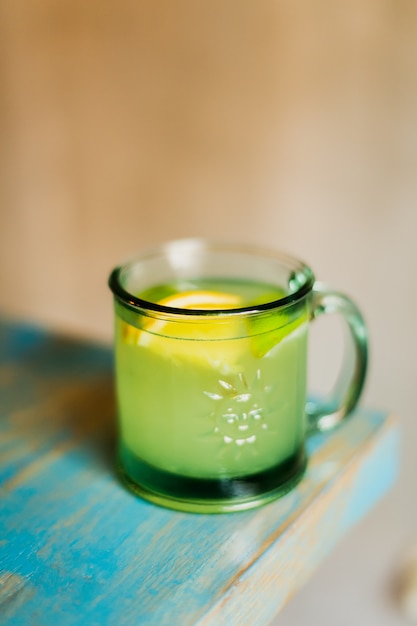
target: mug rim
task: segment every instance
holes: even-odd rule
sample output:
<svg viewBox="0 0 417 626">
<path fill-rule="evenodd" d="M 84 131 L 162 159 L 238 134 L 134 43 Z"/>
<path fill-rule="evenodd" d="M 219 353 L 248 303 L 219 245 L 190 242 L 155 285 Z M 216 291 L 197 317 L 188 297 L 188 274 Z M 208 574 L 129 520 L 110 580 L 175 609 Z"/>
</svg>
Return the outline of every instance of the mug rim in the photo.
<svg viewBox="0 0 417 626">
<path fill-rule="evenodd" d="M 116 299 L 122 304 L 133 310 L 148 311 L 172 316 L 205 317 L 233 316 L 251 313 L 260 313 L 284 307 L 302 300 L 313 288 L 315 281 L 315 276 L 309 265 L 287 253 L 253 245 L 230 242 L 224 242 L 202 238 L 186 238 L 173 240 L 149 250 L 115 267 L 110 274 L 108 281 L 108 285 Z M 167 255 L 168 251 L 175 246 L 191 246 L 210 251 L 220 251 L 259 256 L 280 262 L 290 269 L 301 271 L 307 280 L 293 292 L 281 298 L 257 305 L 224 309 L 188 309 L 163 305 L 140 298 L 129 292 L 122 286 L 120 278 L 123 271 L 130 266 L 135 265 L 153 257 Z"/>
</svg>

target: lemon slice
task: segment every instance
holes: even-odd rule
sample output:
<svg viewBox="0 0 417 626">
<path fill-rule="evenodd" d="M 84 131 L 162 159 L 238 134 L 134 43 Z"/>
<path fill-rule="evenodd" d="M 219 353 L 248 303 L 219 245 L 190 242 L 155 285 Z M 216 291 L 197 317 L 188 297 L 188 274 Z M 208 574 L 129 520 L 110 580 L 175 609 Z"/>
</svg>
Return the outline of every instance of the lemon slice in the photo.
<svg viewBox="0 0 417 626">
<path fill-rule="evenodd" d="M 158 303 L 165 306 L 195 310 L 205 310 L 226 309 L 237 308 L 242 305 L 242 300 L 239 295 L 221 292 L 202 290 L 192 290 L 168 296 L 160 300 Z"/>
<path fill-rule="evenodd" d="M 122 321 L 122 336 L 125 343 L 150 348 L 165 356 L 177 358 L 186 358 L 194 361 L 207 362 L 211 365 L 222 363 L 236 364 L 238 357 L 245 348 L 244 338 L 249 339 L 250 350 L 255 357 L 262 358 L 274 347 L 291 334 L 307 320 L 305 313 L 294 318 L 283 312 L 272 311 L 245 319 L 233 317 L 221 320 L 208 317 L 174 320 L 148 317 L 143 319 L 141 329 Z M 207 290 L 191 290 L 167 295 L 156 301 L 163 306 L 190 310 L 225 310 L 245 306 L 242 297 L 236 294 Z M 229 341 L 233 339 L 241 341 Z"/>
<path fill-rule="evenodd" d="M 126 343 L 149 348 L 164 356 L 172 358 L 184 358 L 217 366 L 235 363 L 241 351 L 240 341 L 229 341 L 245 336 L 246 330 L 243 321 L 236 318 L 229 318 L 225 320 L 211 319 L 206 317 L 189 319 L 173 320 L 149 317 L 144 320 L 141 328 L 137 328 L 127 323 L 123 323 L 123 338 Z M 193 290 L 170 295 L 159 300 L 158 304 L 168 307 L 179 308 L 189 310 L 222 310 L 236 308 L 243 305 L 242 298 L 238 295 L 222 292 L 199 290 Z"/>
<path fill-rule="evenodd" d="M 251 347 L 253 355 L 258 358 L 262 358 L 267 354 L 278 344 L 307 322 L 307 312 L 302 313 L 296 317 L 280 312 L 274 311 L 274 312 L 248 320 L 249 333 L 251 337 Z"/>
</svg>

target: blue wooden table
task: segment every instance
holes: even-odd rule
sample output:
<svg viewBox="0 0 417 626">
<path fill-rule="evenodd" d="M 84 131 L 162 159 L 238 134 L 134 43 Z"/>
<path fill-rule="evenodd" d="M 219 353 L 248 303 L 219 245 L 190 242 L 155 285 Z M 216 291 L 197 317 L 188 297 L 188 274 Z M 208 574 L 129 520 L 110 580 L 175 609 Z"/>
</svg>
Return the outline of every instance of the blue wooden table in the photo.
<svg viewBox="0 0 417 626">
<path fill-rule="evenodd" d="M 309 440 L 310 462 L 306 477 L 293 492 L 272 504 L 249 512 L 212 516 L 183 514 L 159 508 L 138 499 L 124 489 L 114 472 L 115 416 L 111 350 L 57 336 L 35 328 L 3 321 L 0 325 L 0 621 L 1 625 L 101 625 L 238 626 L 268 624 L 347 530 L 367 512 L 394 482 L 398 464 L 399 430 L 395 420 L 381 412 L 360 409 L 346 424 L 329 436 L 317 435 Z"/>
</svg>

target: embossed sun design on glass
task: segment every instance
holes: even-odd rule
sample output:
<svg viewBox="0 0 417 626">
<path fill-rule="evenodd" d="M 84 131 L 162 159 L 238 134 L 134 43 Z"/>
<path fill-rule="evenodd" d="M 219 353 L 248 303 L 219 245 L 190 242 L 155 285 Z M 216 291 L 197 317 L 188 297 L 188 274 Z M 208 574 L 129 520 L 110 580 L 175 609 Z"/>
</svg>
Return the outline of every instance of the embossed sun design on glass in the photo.
<svg viewBox="0 0 417 626">
<path fill-rule="evenodd" d="M 212 423 L 212 429 L 202 437 L 213 438 L 221 444 L 218 450 L 218 456 L 220 460 L 228 455 L 233 454 L 238 461 L 245 453 L 254 456 L 259 456 L 260 448 L 254 445 L 262 436 L 266 436 L 266 431 L 270 430 L 269 436 L 276 434 L 267 421 L 266 416 L 269 412 L 264 408 L 268 403 L 268 396 L 271 391 L 271 385 L 263 385 L 261 369 L 258 368 L 252 384 L 249 386 L 243 373 L 239 373 L 232 382 L 219 378 L 217 392 L 205 391 L 205 395 L 213 401 L 213 410 L 209 417 Z"/>
</svg>

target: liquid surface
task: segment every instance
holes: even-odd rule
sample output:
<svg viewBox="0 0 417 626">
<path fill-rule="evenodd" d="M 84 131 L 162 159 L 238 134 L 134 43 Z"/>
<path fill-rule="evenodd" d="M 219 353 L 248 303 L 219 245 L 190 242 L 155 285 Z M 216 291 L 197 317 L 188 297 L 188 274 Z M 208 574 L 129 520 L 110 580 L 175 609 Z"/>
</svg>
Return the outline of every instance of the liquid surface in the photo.
<svg viewBox="0 0 417 626">
<path fill-rule="evenodd" d="M 180 316 L 178 321 L 159 315 L 139 316 L 129 324 L 121 308 L 116 316 L 116 349 L 117 387 L 121 433 L 121 460 L 129 458 L 129 475 L 135 480 L 133 459 L 137 458 L 138 474 L 141 465 L 179 476 L 219 480 L 254 475 L 286 463 L 298 454 L 303 445 L 306 384 L 307 317 L 305 308 L 298 305 L 262 314 L 230 316 L 226 319 L 208 315 L 201 318 Z M 258 282 L 206 279 L 201 281 L 155 286 L 137 297 L 177 308 L 212 310 L 254 306 L 281 298 L 286 294 L 282 289 Z"/>
<path fill-rule="evenodd" d="M 183 280 L 154 286 L 138 294 L 139 298 L 155 303 L 159 303 L 172 297 L 177 297 L 184 293 L 197 292 L 209 294 L 217 294 L 219 298 L 217 308 L 221 308 L 223 295 L 225 308 L 234 308 L 254 306 L 280 299 L 287 295 L 288 291 L 275 285 L 253 281 L 230 279 L 203 278 L 196 280 Z M 187 306 L 183 308 L 192 308 L 209 309 L 215 307 L 196 304 L 195 306 Z M 170 306 L 170 302 L 166 302 L 166 306 Z"/>
</svg>

